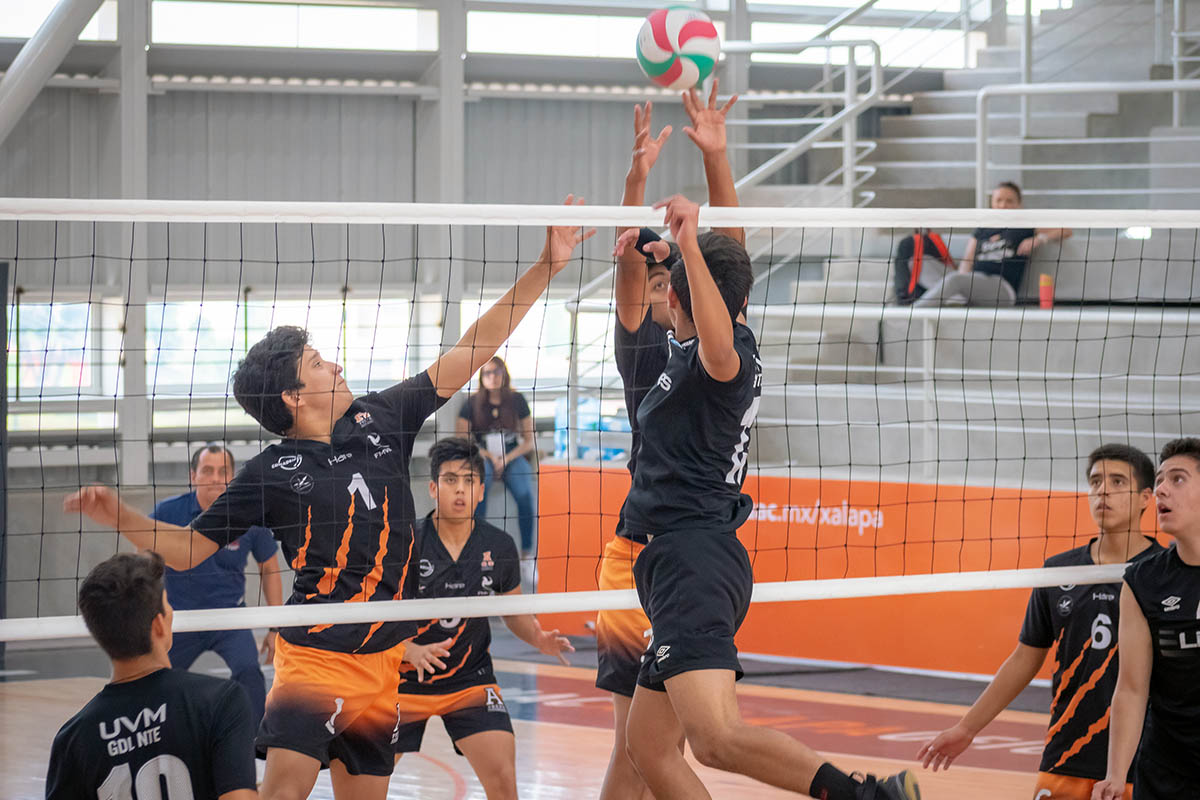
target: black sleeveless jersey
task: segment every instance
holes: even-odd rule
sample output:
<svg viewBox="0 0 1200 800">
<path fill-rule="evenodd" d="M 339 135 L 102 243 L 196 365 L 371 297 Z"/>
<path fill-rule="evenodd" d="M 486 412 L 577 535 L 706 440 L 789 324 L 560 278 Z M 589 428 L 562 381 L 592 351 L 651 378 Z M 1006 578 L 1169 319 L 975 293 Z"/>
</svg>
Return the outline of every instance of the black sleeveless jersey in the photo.
<svg viewBox="0 0 1200 800">
<path fill-rule="evenodd" d="M 1200 567 L 1184 563 L 1173 545 L 1149 558 L 1137 561 L 1126 568 L 1125 579 L 1148 623 L 1153 651 L 1148 704 L 1139 753 L 1146 753 L 1154 760 L 1192 770 L 1200 760 Z"/>
<path fill-rule="evenodd" d="M 1117 634 L 1119 625 L 1120 583 L 1040 587 L 1032 591 L 1019 639 L 1022 643 L 1035 648 L 1053 648 L 1054 666 L 1050 725 L 1039 771 L 1102 781 L 1106 774 L 1108 738 L 1109 709 L 1118 674 Z M 1046 568 L 1093 565 L 1089 544 L 1050 557 L 1044 564 Z M 1135 562 L 1153 555 L 1164 548 L 1150 539 L 1151 546 L 1134 557 Z"/>
<path fill-rule="evenodd" d="M 636 465 L 641 445 L 641 431 L 637 416 L 641 402 L 656 383 L 666 366 L 669 354 L 666 330 L 653 320 L 651 311 L 648 307 L 645 316 L 640 326 L 633 332 L 627 331 L 618 319 L 615 329 L 614 338 L 615 360 L 623 385 L 626 408 L 631 428 L 631 442 L 627 466 L 632 477 L 636 471 Z M 645 543 L 645 537 L 635 537 L 630 534 L 625 525 L 625 508 L 623 503 L 620 513 L 616 534 Z"/>
<path fill-rule="evenodd" d="M 255 732 L 250 706 L 243 689 L 231 681 L 165 668 L 137 680 L 107 685 L 77 714 L 61 727 L 52 745 L 46 783 L 46 800 L 78 800 L 82 798 L 114 798 L 118 800 L 189 797 L 199 800 L 215 800 L 227 792 L 256 788 L 253 740 Z"/>
<path fill-rule="evenodd" d="M 668 333 L 669 356 L 666 367 L 639 406 L 638 419 L 642 434 L 637 466 L 625 509 L 625 525 L 633 535 L 657 535 L 679 531 L 702 532 L 732 532 L 748 518 L 753 502 L 740 491 L 746 475 L 750 430 L 756 417 L 761 395 L 762 369 L 753 332 L 745 324 L 735 323 L 733 342 L 740 359 L 739 373 L 729 382 L 718 382 L 708 375 L 700 361 L 698 337 L 681 343 Z"/>
</svg>

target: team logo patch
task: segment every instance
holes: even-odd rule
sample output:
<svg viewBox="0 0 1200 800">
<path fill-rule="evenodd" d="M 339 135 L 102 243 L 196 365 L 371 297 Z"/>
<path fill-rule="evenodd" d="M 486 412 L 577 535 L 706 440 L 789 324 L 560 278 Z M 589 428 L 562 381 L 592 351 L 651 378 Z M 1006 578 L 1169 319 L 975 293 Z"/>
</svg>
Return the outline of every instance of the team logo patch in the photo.
<svg viewBox="0 0 1200 800">
<path fill-rule="evenodd" d="M 379 434 L 375 433 L 368 433 L 366 438 L 377 448 L 372 457 L 377 458 L 392 452 L 392 448 L 385 442 L 381 438 Z"/>
<path fill-rule="evenodd" d="M 364 411 L 356 413 L 354 420 L 361 427 L 365 427 L 373 423 L 373 418 L 369 412 Z"/>
<path fill-rule="evenodd" d="M 430 560 L 422 558 L 419 563 L 419 573 L 421 578 L 428 578 L 434 573 L 434 566 Z"/>
<path fill-rule="evenodd" d="M 290 486 L 296 493 L 301 495 L 309 493 L 314 487 L 314 481 L 312 477 L 306 473 L 298 473 L 290 479 Z"/>
<path fill-rule="evenodd" d="M 1071 597 L 1067 595 L 1063 595 L 1059 599 L 1056 605 L 1057 609 L 1061 616 L 1069 616 L 1073 607 L 1073 602 Z"/>
<path fill-rule="evenodd" d="M 494 594 L 493 585 L 493 580 L 491 576 L 485 576 L 487 575 L 481 577 L 481 590 L 480 594 L 485 595 L 490 595 Z"/>
<path fill-rule="evenodd" d="M 481 570 L 486 571 L 491 571 L 494 567 L 494 562 L 491 555 L 491 550 L 487 551 L 484 551 L 481 561 Z"/>
<path fill-rule="evenodd" d="M 271 469 L 281 469 L 287 471 L 293 471 L 299 468 L 302 462 L 302 455 L 286 455 L 281 457 L 272 465 Z"/>
<path fill-rule="evenodd" d="M 492 712 L 507 712 L 506 707 L 498 692 L 493 687 L 486 687 L 486 710 Z"/>
<path fill-rule="evenodd" d="M 1182 598 L 1175 596 L 1171 596 L 1161 601 L 1164 612 L 1171 612 L 1179 610 Z"/>
</svg>

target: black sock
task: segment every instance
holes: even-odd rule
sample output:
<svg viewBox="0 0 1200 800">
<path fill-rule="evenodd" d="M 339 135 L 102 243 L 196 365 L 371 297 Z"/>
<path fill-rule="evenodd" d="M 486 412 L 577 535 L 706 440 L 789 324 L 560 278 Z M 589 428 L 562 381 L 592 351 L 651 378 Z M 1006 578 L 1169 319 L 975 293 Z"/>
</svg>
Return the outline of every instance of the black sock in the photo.
<svg viewBox="0 0 1200 800">
<path fill-rule="evenodd" d="M 809 790 L 809 795 L 817 800 L 855 800 L 856 788 L 859 784 L 829 763 L 824 763 L 819 768 Z"/>
</svg>

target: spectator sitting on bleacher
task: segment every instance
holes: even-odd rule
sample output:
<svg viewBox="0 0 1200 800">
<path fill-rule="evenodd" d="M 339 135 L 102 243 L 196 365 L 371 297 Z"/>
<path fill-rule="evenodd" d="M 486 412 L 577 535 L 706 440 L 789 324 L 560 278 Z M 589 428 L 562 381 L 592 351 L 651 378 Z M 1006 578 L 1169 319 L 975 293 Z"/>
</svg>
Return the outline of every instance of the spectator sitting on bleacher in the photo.
<svg viewBox="0 0 1200 800">
<path fill-rule="evenodd" d="M 901 240 L 895 251 L 892 272 L 896 302 L 904 305 L 911 304 L 948 275 L 957 269 L 957 264 L 949 252 L 948 247 L 937 232 L 927 229 L 916 229 L 913 234 Z"/>
<path fill-rule="evenodd" d="M 1027 228 L 977 228 L 969 239 L 957 272 L 951 273 L 913 304 L 917 306 L 933 306 L 959 303 L 982 306 L 1013 306 L 1016 302 L 1017 293 L 1034 248 L 1051 241 L 1061 240 L 1072 235 L 1072 230 L 1065 228 L 1031 229 Z M 992 209 L 1018 209 L 1022 207 L 1021 191 L 1014 182 L 1002 182 L 991 192 Z"/>
</svg>

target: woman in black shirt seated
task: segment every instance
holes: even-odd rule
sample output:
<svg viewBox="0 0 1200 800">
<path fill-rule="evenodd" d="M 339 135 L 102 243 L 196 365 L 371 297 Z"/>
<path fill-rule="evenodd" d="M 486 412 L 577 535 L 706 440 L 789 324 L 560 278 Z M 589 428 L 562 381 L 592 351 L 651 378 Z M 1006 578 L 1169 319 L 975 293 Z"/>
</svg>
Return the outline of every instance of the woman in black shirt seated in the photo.
<svg viewBox="0 0 1200 800">
<path fill-rule="evenodd" d="M 524 396 L 511 388 L 510 376 L 503 359 L 494 356 L 480 371 L 480 390 L 469 396 L 463 405 L 456 423 L 456 432 L 460 435 L 472 434 L 480 447 L 485 463 L 485 494 L 476 511 L 477 519 L 485 518 L 491 483 L 495 477 L 501 477 L 514 499 L 517 507 L 523 563 L 531 563 L 527 559 L 533 556 L 533 533 L 535 510 L 532 481 L 534 469 L 526 456 L 534 450 L 534 433 L 530 407 Z"/>
<path fill-rule="evenodd" d="M 968 305 L 1015 306 L 1017 293 L 1034 248 L 1047 242 L 1060 240 L 1072 236 L 1072 230 L 1064 228 L 1033 229 L 977 228 L 969 239 L 957 272 L 952 272 L 913 304 L 917 306 L 937 306 L 959 301 Z M 1020 188 L 1013 182 L 1002 182 L 992 191 L 991 204 L 992 209 L 1022 209 Z"/>
</svg>

